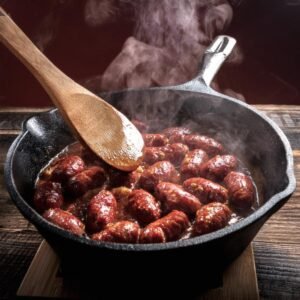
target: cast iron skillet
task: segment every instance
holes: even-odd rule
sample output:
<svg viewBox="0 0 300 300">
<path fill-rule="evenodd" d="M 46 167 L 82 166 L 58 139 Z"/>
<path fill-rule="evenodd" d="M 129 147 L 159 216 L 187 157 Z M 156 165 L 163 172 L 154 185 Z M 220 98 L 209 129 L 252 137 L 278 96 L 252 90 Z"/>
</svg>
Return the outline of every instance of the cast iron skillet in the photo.
<svg viewBox="0 0 300 300">
<path fill-rule="evenodd" d="M 224 144 L 230 152 L 235 153 L 250 169 L 258 187 L 261 205 L 256 211 L 242 221 L 213 233 L 190 239 L 160 244 L 139 245 L 107 243 L 100 243 L 73 235 L 44 220 L 31 206 L 34 182 L 39 171 L 48 161 L 66 146 L 75 140 L 56 109 L 31 118 L 25 122 L 23 131 L 9 149 L 5 167 L 5 177 L 8 191 L 17 207 L 28 220 L 33 223 L 41 234 L 62 258 L 63 270 L 66 274 L 74 274 L 79 278 L 90 278 L 89 274 L 93 273 L 101 294 L 105 290 L 103 280 L 113 281 L 116 285 L 116 289 L 109 289 L 109 294 L 124 290 L 120 286 L 126 287 L 127 292 L 132 295 L 137 285 L 143 285 L 145 290 L 144 296 L 161 288 L 168 294 L 175 291 L 176 295 L 201 289 L 210 284 L 208 278 L 219 273 L 222 268 L 240 254 L 251 241 L 265 221 L 288 200 L 295 188 L 292 150 L 286 137 L 274 122 L 252 107 L 240 101 L 218 93 L 209 87 L 211 80 L 235 44 L 235 40 L 226 36 L 219 36 L 206 51 L 200 74 L 193 80 L 182 85 L 172 87 L 121 91 L 101 96 L 130 117 L 147 121 L 155 130 L 169 126 L 189 124 L 200 132 L 214 136 Z"/>
</svg>

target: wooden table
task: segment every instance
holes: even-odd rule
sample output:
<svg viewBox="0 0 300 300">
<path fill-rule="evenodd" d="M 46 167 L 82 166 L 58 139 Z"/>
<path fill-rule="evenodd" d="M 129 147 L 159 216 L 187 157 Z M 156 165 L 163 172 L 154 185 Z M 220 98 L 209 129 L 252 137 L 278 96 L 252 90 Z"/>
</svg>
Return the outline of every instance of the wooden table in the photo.
<svg viewBox="0 0 300 300">
<path fill-rule="evenodd" d="M 256 107 L 267 113 L 283 130 L 289 139 L 294 152 L 295 164 L 295 173 L 297 178 L 298 186 L 292 198 L 267 222 L 254 240 L 254 249 L 260 294 L 261 298 L 270 299 L 300 299 L 300 106 L 283 106 L 263 105 Z M 9 299 L 13 297 L 38 247 L 42 240 L 41 236 L 31 224 L 23 218 L 7 194 L 4 183 L 3 174 L 3 167 L 7 150 L 14 139 L 19 133 L 22 122 L 30 116 L 48 109 L 8 108 L 0 108 L 0 299 Z"/>
</svg>

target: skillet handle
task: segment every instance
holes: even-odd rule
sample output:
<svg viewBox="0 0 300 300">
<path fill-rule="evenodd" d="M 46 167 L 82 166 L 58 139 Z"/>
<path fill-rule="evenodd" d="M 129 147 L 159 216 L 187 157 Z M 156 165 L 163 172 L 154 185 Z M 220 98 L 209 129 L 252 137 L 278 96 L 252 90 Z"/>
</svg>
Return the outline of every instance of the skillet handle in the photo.
<svg viewBox="0 0 300 300">
<path fill-rule="evenodd" d="M 223 35 L 217 37 L 206 50 L 201 64 L 200 71 L 198 75 L 195 79 L 202 81 L 206 86 L 210 86 L 210 84 L 214 77 L 217 73 L 223 63 L 232 51 L 236 43 L 236 41 L 234 38 L 224 35 Z"/>
<path fill-rule="evenodd" d="M 190 81 L 178 86 L 172 87 L 180 90 L 186 90 L 202 92 L 207 92 L 212 93 L 212 89 L 210 88 L 210 84 L 219 69 L 223 63 L 232 51 L 236 43 L 235 39 L 229 36 L 221 35 L 216 37 L 209 47 L 206 50 L 203 57 L 202 62 L 200 65 L 200 71 L 196 77 Z"/>
</svg>

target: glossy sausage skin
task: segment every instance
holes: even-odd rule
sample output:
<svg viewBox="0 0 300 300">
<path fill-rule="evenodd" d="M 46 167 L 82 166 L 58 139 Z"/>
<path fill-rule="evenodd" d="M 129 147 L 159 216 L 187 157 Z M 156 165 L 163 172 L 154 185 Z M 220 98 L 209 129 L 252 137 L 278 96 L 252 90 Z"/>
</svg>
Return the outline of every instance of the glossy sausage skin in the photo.
<svg viewBox="0 0 300 300">
<path fill-rule="evenodd" d="M 166 135 L 169 139 L 169 142 L 172 143 L 184 143 L 184 136 L 192 133 L 190 129 L 183 127 L 172 127 L 170 128 L 164 129 L 162 133 Z"/>
<path fill-rule="evenodd" d="M 196 149 L 201 149 L 205 151 L 209 156 L 214 156 L 218 154 L 221 154 L 224 150 L 223 145 L 218 142 L 214 139 L 206 136 L 194 134 L 190 135 L 186 135 L 184 138 L 185 143 L 191 150 Z"/>
<path fill-rule="evenodd" d="M 141 189 L 137 189 L 139 190 L 134 190 L 129 197 L 129 199 L 127 209 L 129 212 L 139 223 L 144 225 L 152 222 L 160 218 L 161 214 L 160 205 L 153 196 L 149 193 Z"/>
<path fill-rule="evenodd" d="M 189 148 L 185 145 L 181 143 L 172 143 L 174 144 L 167 145 L 164 147 L 164 151 L 166 156 L 166 160 L 170 161 L 172 163 L 177 166 L 177 165 L 181 165 L 180 164 L 189 150 Z"/>
<path fill-rule="evenodd" d="M 63 229 L 67 230 L 77 235 L 83 235 L 85 226 L 84 225 L 81 221 L 70 213 L 61 209 L 57 208 L 53 208 L 55 209 L 50 209 L 46 211 L 43 213 L 43 217 L 46 219 L 50 222 L 58 226 Z"/>
<path fill-rule="evenodd" d="M 80 157 L 75 155 L 71 155 L 61 159 L 57 161 L 54 168 L 52 172 L 51 179 L 52 181 L 64 183 L 69 179 L 75 175 L 81 172 L 85 169 L 85 165 L 83 161 Z"/>
<path fill-rule="evenodd" d="M 168 145 L 168 139 L 165 135 L 161 134 L 143 134 L 144 143 L 146 147 L 154 147 L 165 146 L 167 143 Z"/>
<path fill-rule="evenodd" d="M 104 190 L 93 197 L 90 202 L 87 209 L 87 229 L 91 232 L 96 232 L 104 229 L 107 224 L 111 223 L 115 220 L 117 213 L 117 203 L 115 198 L 111 192 Z"/>
<path fill-rule="evenodd" d="M 101 167 L 95 166 L 87 169 L 81 172 L 70 178 L 67 184 L 66 188 L 69 193 L 73 196 L 77 197 L 82 195 L 90 189 L 96 188 L 102 186 L 106 180 L 106 176 L 104 171 Z"/>
<path fill-rule="evenodd" d="M 145 147 L 144 152 L 143 161 L 148 164 L 150 165 L 156 163 L 156 162 L 165 160 L 166 156 L 165 152 L 164 151 L 164 147 Z"/>
<path fill-rule="evenodd" d="M 187 216 L 184 212 L 180 211 L 174 210 L 167 215 L 156 221 L 150 224 L 142 230 L 140 237 L 140 243 L 158 243 L 176 240 L 180 238 L 181 236 L 190 225 L 189 220 Z"/>
<path fill-rule="evenodd" d="M 156 162 L 166 160 L 176 165 L 180 164 L 188 150 L 189 150 L 187 146 L 183 144 L 179 143 L 175 143 L 173 144 L 169 144 L 165 146 L 159 147 L 146 147 L 144 151 L 144 156 L 143 160 L 148 164 L 153 164 Z"/>
<path fill-rule="evenodd" d="M 98 241 L 112 242 L 119 243 L 137 243 L 139 238 L 140 231 L 140 227 L 136 223 L 128 221 L 121 221 L 113 224 L 109 224 L 106 229 L 98 233 L 96 233 L 92 235 L 92 239 Z"/>
<path fill-rule="evenodd" d="M 37 210 L 37 211 L 42 212 L 50 208 L 59 208 L 63 205 L 64 199 L 62 193 L 62 188 L 60 183 L 52 182 L 48 181 L 42 183 L 37 186 L 34 197 L 33 201 L 34 205 Z"/>
<path fill-rule="evenodd" d="M 226 175 L 237 168 L 238 162 L 236 157 L 231 155 L 217 155 L 204 164 L 202 167 L 201 173 L 202 177 L 215 181 L 219 181 L 223 180 Z"/>
<path fill-rule="evenodd" d="M 195 221 L 193 225 L 193 235 L 197 236 L 215 231 L 225 227 L 228 223 L 231 217 L 231 212 L 227 205 L 218 202 L 214 202 L 208 204 L 204 206 L 199 210 L 197 211 Z"/>
<path fill-rule="evenodd" d="M 225 177 L 224 181 L 229 193 L 229 201 L 235 208 L 240 209 L 249 209 L 253 205 L 255 198 L 255 189 L 252 181 L 250 177 L 242 173 L 238 172 L 231 172 Z"/>
<path fill-rule="evenodd" d="M 140 186 L 144 189 L 148 191 L 153 191 L 158 183 L 162 181 L 177 183 L 179 182 L 180 178 L 179 174 L 176 170 L 174 166 L 168 161 L 162 161 L 154 164 L 145 170 L 142 174 L 139 181 Z"/>
<path fill-rule="evenodd" d="M 156 189 L 158 198 L 163 204 L 165 211 L 179 210 L 184 212 L 190 215 L 195 214 L 197 210 L 201 208 L 201 204 L 199 200 L 193 195 L 186 191 L 179 185 L 167 182 L 162 182 L 157 185 Z"/>
<path fill-rule="evenodd" d="M 200 149 L 195 149 L 197 150 L 190 151 L 185 155 L 184 159 L 181 164 L 180 170 L 181 172 L 181 176 L 183 180 L 188 179 L 186 178 L 196 177 L 200 176 L 201 172 L 201 168 L 204 163 L 208 161 L 208 156 L 205 151 L 204 151 Z"/>
<path fill-rule="evenodd" d="M 197 177 L 199 178 L 191 178 L 185 181 L 184 180 L 183 186 L 186 191 L 192 194 L 198 198 L 202 204 L 206 204 L 212 202 L 218 202 L 225 203 L 228 199 L 228 193 L 227 189 L 220 185 L 212 181 L 203 178 Z"/>
</svg>

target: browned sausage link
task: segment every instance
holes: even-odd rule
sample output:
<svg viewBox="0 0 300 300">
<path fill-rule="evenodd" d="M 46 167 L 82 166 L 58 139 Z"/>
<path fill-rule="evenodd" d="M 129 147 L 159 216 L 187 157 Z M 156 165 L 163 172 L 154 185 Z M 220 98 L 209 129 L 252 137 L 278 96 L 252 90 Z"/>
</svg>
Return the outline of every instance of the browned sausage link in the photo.
<svg viewBox="0 0 300 300">
<path fill-rule="evenodd" d="M 184 181 L 183 185 L 184 189 L 198 198 L 201 202 L 201 203 L 206 204 L 212 202 L 219 202 L 223 203 L 227 201 L 228 199 L 228 193 L 227 189 L 220 185 L 216 183 L 206 179 L 202 178 L 191 178 L 185 181 Z"/>
<path fill-rule="evenodd" d="M 144 141 L 146 147 L 154 147 L 165 146 L 167 143 L 168 145 L 168 139 L 165 135 L 161 134 L 142 134 Z"/>
<path fill-rule="evenodd" d="M 179 143 L 174 143 L 176 144 L 169 144 L 165 146 L 159 147 L 146 147 L 144 151 L 144 156 L 143 160 L 148 164 L 153 164 L 156 162 L 160 161 L 167 160 L 176 165 L 180 164 L 188 150 L 189 150 L 187 146 L 183 144 Z"/>
<path fill-rule="evenodd" d="M 54 168 L 51 176 L 51 180 L 59 182 L 64 183 L 70 178 L 75 175 L 83 171 L 85 167 L 85 165 L 83 161 L 80 157 L 75 155 L 71 155 L 61 159 L 57 161 L 57 162 Z"/>
<path fill-rule="evenodd" d="M 138 120 L 133 120 L 131 121 L 138 130 L 142 133 L 146 133 L 148 131 L 149 127 L 146 123 Z"/>
<path fill-rule="evenodd" d="M 171 127 L 171 128 L 164 129 L 162 133 L 166 135 L 169 139 L 169 142 L 172 143 L 184 143 L 184 136 L 192 133 L 193 132 L 189 129 L 184 127 Z"/>
<path fill-rule="evenodd" d="M 77 174 L 71 178 L 69 180 L 66 187 L 67 191 L 73 196 L 77 197 L 82 195 L 90 189 L 93 189 L 102 186 L 106 180 L 106 178 L 105 171 L 100 167 L 95 166 L 87 169 Z"/>
<path fill-rule="evenodd" d="M 85 227 L 83 223 L 77 218 L 70 213 L 61 209 L 57 208 L 53 208 L 55 209 L 50 209 L 44 212 L 43 217 L 49 221 L 50 222 L 56 225 L 77 235 L 81 235 L 84 234 L 84 229 Z"/>
<path fill-rule="evenodd" d="M 115 220 L 117 212 L 117 203 L 115 198 L 111 192 L 104 190 L 93 197 L 90 202 L 87 209 L 87 229 L 91 232 L 96 232 L 104 229 L 107 224 L 112 222 Z"/>
<path fill-rule="evenodd" d="M 44 182 L 40 184 L 39 184 L 36 189 L 33 201 L 34 205 L 37 210 L 37 211 L 42 212 L 50 208 L 60 208 L 64 202 L 64 198 L 63 198 L 61 185 L 60 183 L 50 182 Z"/>
<path fill-rule="evenodd" d="M 166 155 L 164 151 L 164 147 L 145 147 L 144 152 L 143 161 L 148 164 L 150 165 L 155 163 L 156 162 L 165 160 Z"/>
<path fill-rule="evenodd" d="M 164 209 L 167 211 L 180 210 L 188 214 L 195 214 L 198 209 L 200 209 L 201 205 L 200 201 L 193 195 L 186 191 L 179 185 L 166 182 L 161 182 L 156 187 L 158 198 L 163 204 Z"/>
<path fill-rule="evenodd" d="M 201 149 L 205 151 L 209 156 L 214 156 L 218 154 L 221 154 L 224 150 L 223 145 L 218 142 L 214 139 L 209 137 L 200 135 L 193 134 L 191 135 L 186 135 L 184 138 L 184 143 L 189 146 L 190 150 L 197 149 Z"/>
<path fill-rule="evenodd" d="M 201 173 L 202 177 L 209 179 L 214 181 L 223 180 L 226 175 L 231 171 L 235 170 L 237 168 L 238 162 L 235 156 L 229 155 L 217 155 L 204 164 L 202 167 Z"/>
<path fill-rule="evenodd" d="M 113 224 L 109 224 L 106 229 L 105 228 L 102 232 L 96 233 L 92 235 L 92 239 L 98 241 L 112 242 L 121 243 L 137 243 L 139 238 L 140 231 L 140 227 L 136 223 L 128 221 L 121 221 Z"/>
<path fill-rule="evenodd" d="M 165 145 L 167 146 L 163 147 L 163 150 L 165 154 L 165 160 L 167 160 L 174 164 L 175 165 L 179 165 L 182 161 L 189 150 L 187 146 L 181 143 L 173 143 L 175 144 Z"/>
<path fill-rule="evenodd" d="M 193 226 L 193 235 L 200 235 L 212 232 L 221 229 L 227 225 L 231 217 L 231 212 L 227 205 L 218 202 L 214 202 L 208 204 L 204 206 L 199 210 L 197 211 L 194 225 Z"/>
<path fill-rule="evenodd" d="M 129 201 L 128 204 L 127 209 L 132 216 L 141 224 L 144 225 L 154 221 L 160 218 L 161 213 L 159 201 L 158 203 L 155 198 L 149 193 L 141 189 L 137 189 L 139 190 L 134 190 L 129 197 Z"/>
<path fill-rule="evenodd" d="M 162 181 L 177 183 L 179 182 L 180 177 L 174 166 L 168 161 L 162 161 L 154 164 L 147 169 L 143 172 L 140 178 L 139 183 L 142 188 L 147 190 L 149 191 L 153 191 L 157 184 Z"/>
<path fill-rule="evenodd" d="M 235 208 L 242 209 L 249 209 L 253 205 L 255 198 L 255 189 L 252 181 L 250 177 L 242 173 L 238 172 L 231 172 L 225 177 L 224 181 L 229 193 L 229 201 Z"/>
<path fill-rule="evenodd" d="M 200 149 L 195 149 L 197 150 L 190 151 L 186 154 L 184 159 L 181 164 L 181 176 L 183 180 L 188 179 L 186 178 L 196 177 L 200 176 L 201 172 L 201 167 L 204 163 L 208 161 L 208 155 L 204 151 Z"/>
<path fill-rule="evenodd" d="M 140 243 L 157 243 L 176 240 L 179 239 L 184 232 L 190 225 L 189 220 L 187 216 L 184 212 L 175 210 L 170 213 L 162 218 L 152 223 L 145 227 L 140 236 Z"/>
</svg>

